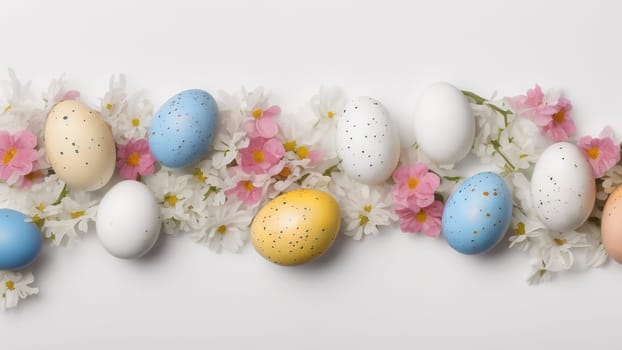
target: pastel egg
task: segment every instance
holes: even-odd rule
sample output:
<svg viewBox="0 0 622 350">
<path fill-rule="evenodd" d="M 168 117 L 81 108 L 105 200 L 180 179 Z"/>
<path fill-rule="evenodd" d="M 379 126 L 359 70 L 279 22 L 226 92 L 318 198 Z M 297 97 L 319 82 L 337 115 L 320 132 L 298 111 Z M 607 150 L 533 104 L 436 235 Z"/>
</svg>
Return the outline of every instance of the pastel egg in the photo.
<svg viewBox="0 0 622 350">
<path fill-rule="evenodd" d="M 151 150 L 155 158 L 162 164 L 171 168 L 179 168 L 189 166 L 203 158 L 209 151 L 213 141 L 217 126 L 218 110 L 214 98 L 207 92 L 197 89 L 193 89 L 180 92 L 162 105 L 153 118 L 149 130 L 148 139 Z"/>
<path fill-rule="evenodd" d="M 383 182 L 389 178 L 396 167 L 399 159 L 400 151 L 399 135 L 394 127 L 387 111 L 380 102 L 369 97 L 359 97 L 350 101 L 345 107 L 343 115 L 338 122 L 336 135 L 337 139 L 337 152 L 342 161 L 341 165 L 345 172 L 357 181 L 369 184 L 377 184 Z"/>
<path fill-rule="evenodd" d="M 340 209 L 335 199 L 325 192 L 308 189 L 301 189 L 288 192 L 273 199 L 260 209 L 253 221 L 251 228 L 252 242 L 258 253 L 268 260 L 274 263 L 287 266 L 304 264 L 322 255 L 333 243 L 339 231 L 341 222 Z"/>
<path fill-rule="evenodd" d="M 602 215 L 601 224 L 601 235 L 603 244 L 608 255 L 618 263 L 622 263 L 622 186 L 619 186 L 610 194 L 605 204 Z"/>
<path fill-rule="evenodd" d="M 17 270 L 25 267 L 31 264 L 39 255 L 42 245 L 42 238 L 41 233 L 37 225 L 30 221 L 29 217 L 15 210 L 5 208 L 0 210 L 0 270 Z"/>
<path fill-rule="evenodd" d="M 448 83 L 442 82 L 429 86 L 420 97 L 417 103 L 413 120 L 414 126 L 414 136 L 419 147 L 430 159 L 439 164 L 453 164 L 463 159 L 470 151 L 475 138 L 475 121 L 472 110 L 468 101 L 461 91 Z"/>
<path fill-rule="evenodd" d="M 502 239 L 509 227 L 512 215 L 512 195 L 504 179 L 495 173 L 483 172 L 464 180 L 449 198 L 444 208 L 442 219 L 442 232 L 451 247 L 462 254 L 477 254 L 482 253 L 492 248 Z"/>
<path fill-rule="evenodd" d="M 141 182 L 130 180 L 126 180 L 115 185 L 104 195 L 98 208 L 96 223 L 96 230 L 100 241 L 104 248 L 113 256 L 124 259 L 136 259 L 147 253 L 155 244 L 161 231 L 160 208 L 151 190 Z"/>
<path fill-rule="evenodd" d="M 63 181 L 73 189 L 92 191 L 101 188 L 106 185 L 114 173 L 116 158 L 116 147 L 110 127 L 97 111 L 93 110 L 81 103 L 73 100 L 66 100 L 55 105 L 49 113 L 46 121 L 44 135 L 46 153 L 53 169 Z"/>
<path fill-rule="evenodd" d="M 575 145 L 565 142 L 560 142 L 549 146 L 542 154 L 535 165 L 531 180 L 531 194 L 536 213 L 545 226 L 554 231 L 564 232 L 574 230 L 583 224 L 588 218 L 594 206 L 596 195 L 596 185 L 590 165 L 581 152 Z"/>
</svg>

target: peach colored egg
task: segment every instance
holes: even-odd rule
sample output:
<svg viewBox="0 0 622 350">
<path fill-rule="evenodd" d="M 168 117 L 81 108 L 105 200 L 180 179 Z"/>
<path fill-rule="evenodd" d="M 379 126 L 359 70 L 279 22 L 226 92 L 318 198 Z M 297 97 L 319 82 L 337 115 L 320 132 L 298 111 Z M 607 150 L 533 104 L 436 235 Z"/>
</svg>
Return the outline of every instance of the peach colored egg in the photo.
<svg viewBox="0 0 622 350">
<path fill-rule="evenodd" d="M 67 100 L 56 104 L 48 114 L 45 127 L 45 145 L 46 153 L 53 169 L 64 182 L 72 188 L 89 191 L 98 189 L 106 185 L 114 173 L 116 157 L 116 146 L 109 125 L 104 121 L 99 112 L 91 109 L 78 101 Z"/>
<path fill-rule="evenodd" d="M 612 258 L 619 263 L 622 263 L 622 186 L 619 186 L 610 194 L 607 200 L 602 214 L 601 229 L 601 235 L 607 254 Z"/>
</svg>

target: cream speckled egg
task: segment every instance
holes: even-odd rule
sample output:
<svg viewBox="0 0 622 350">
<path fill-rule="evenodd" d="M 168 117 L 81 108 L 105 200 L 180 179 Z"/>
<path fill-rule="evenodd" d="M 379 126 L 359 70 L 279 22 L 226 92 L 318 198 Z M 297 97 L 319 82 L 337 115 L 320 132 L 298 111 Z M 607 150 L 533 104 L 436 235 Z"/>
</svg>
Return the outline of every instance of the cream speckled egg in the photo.
<svg viewBox="0 0 622 350">
<path fill-rule="evenodd" d="M 258 253 L 268 260 L 277 264 L 290 266 L 307 263 L 323 254 L 333 243 L 339 231 L 341 222 L 340 209 L 334 198 L 325 192 L 308 189 L 301 189 L 288 192 L 272 200 L 259 210 L 251 226 L 252 242 Z"/>
<path fill-rule="evenodd" d="M 609 195 L 602 213 L 601 232 L 602 240 L 607 254 L 617 262 L 622 264 L 622 186 L 619 186 Z"/>
<path fill-rule="evenodd" d="M 594 206 L 596 193 L 596 186 L 591 167 L 576 145 L 565 142 L 560 142 L 549 146 L 542 154 L 535 165 L 531 180 L 531 191 L 533 204 L 537 214 L 545 226 L 554 231 L 564 232 L 574 230 L 583 224 L 588 218 Z"/>
<path fill-rule="evenodd" d="M 56 104 L 49 113 L 45 125 L 45 148 L 52 167 L 62 180 L 72 188 L 91 191 L 96 190 L 106 185 L 114 173 L 116 157 L 116 146 L 109 126 L 98 112 L 77 101 L 67 100 Z"/>
</svg>

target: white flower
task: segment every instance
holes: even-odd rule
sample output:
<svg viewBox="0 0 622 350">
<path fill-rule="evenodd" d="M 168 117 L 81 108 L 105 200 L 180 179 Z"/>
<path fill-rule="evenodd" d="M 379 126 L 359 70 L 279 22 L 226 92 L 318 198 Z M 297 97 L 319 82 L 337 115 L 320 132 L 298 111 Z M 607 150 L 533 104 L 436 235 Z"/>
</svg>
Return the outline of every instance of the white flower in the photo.
<svg viewBox="0 0 622 350">
<path fill-rule="evenodd" d="M 335 190 L 341 202 L 345 224 L 344 234 L 351 236 L 356 240 L 360 240 L 365 235 L 378 235 L 380 226 L 389 226 L 398 219 L 393 210 L 393 199 L 392 197 L 388 185 L 370 186 L 358 183 L 352 180 L 345 175 L 340 173 L 333 176 L 336 186 Z"/>
<path fill-rule="evenodd" d="M 23 274 L 21 273 L 5 271 L 0 271 L 0 307 L 3 309 L 8 309 L 16 307 L 21 299 L 25 299 L 31 295 L 39 294 L 38 288 L 32 287 L 29 285 L 34 282 L 34 276 L 30 273 Z"/>
<path fill-rule="evenodd" d="M 574 265 L 574 253 L 573 248 L 584 248 L 588 246 L 586 239 L 586 235 L 575 231 L 559 233 L 548 232 L 544 239 L 548 238 L 541 248 L 542 260 L 549 271 L 557 272 L 558 271 L 569 270 Z"/>
<path fill-rule="evenodd" d="M 270 95 L 271 95 L 269 91 L 264 90 L 264 88 L 260 86 L 251 91 L 247 91 L 245 88 L 242 88 L 241 95 L 241 105 L 240 105 L 243 116 L 246 117 L 252 118 L 252 112 L 259 109 L 264 110 L 270 107 L 269 102 Z"/>
<path fill-rule="evenodd" d="M 533 207 L 529 181 L 522 173 L 518 172 L 513 174 L 512 178 L 513 192 L 515 199 L 515 206 L 518 207 L 513 210 L 512 227 L 512 235 L 509 239 L 510 243 L 510 248 L 516 247 L 524 251 L 530 249 L 534 240 L 537 244 L 546 233 L 547 229 L 544 224 L 540 221 Z"/>
<path fill-rule="evenodd" d="M 325 124 L 332 125 L 332 127 L 336 127 L 336 123 L 339 117 L 342 115 L 345 103 L 345 97 L 341 88 L 333 86 L 321 86 L 319 92 L 311 98 L 310 105 L 319 124 Z"/>
<path fill-rule="evenodd" d="M 21 83 L 12 69 L 8 69 L 9 81 L 4 81 L 0 82 L 0 116 L 4 117 L 0 119 L 0 120 L 5 119 L 7 114 L 22 114 L 27 113 L 32 109 L 33 95 L 30 86 L 30 82 L 23 84 Z M 3 122 L 0 126 L 1 129 L 6 129 Z"/>
<path fill-rule="evenodd" d="M 72 240 L 78 237 L 78 233 L 87 233 L 89 230 L 89 223 L 94 222 L 96 217 L 98 200 L 93 200 L 91 194 L 87 192 L 74 192 L 72 191 L 56 205 L 47 206 L 43 211 L 45 220 L 42 230 L 46 238 L 51 240 L 53 245 L 56 246 L 67 244 Z"/>
<path fill-rule="evenodd" d="M 197 232 L 192 235 L 197 241 L 206 245 L 211 249 L 215 251 L 219 251 L 223 248 L 230 252 L 238 252 L 249 237 L 249 226 L 252 220 L 254 213 L 253 211 L 242 207 L 242 202 L 235 200 L 228 200 L 222 205 L 208 207 L 207 215 L 202 222 L 201 228 Z"/>
<path fill-rule="evenodd" d="M 539 259 L 538 263 L 533 265 L 534 269 L 532 275 L 528 278 L 527 282 L 531 285 L 538 284 L 542 282 L 550 281 L 552 272 L 546 268 L 545 262 Z"/>
<path fill-rule="evenodd" d="M 161 216 L 163 220 L 165 233 L 172 234 L 178 234 L 180 230 L 187 232 L 192 230 L 193 223 L 192 202 L 194 201 L 196 181 L 192 179 L 193 175 L 178 175 L 165 168 L 163 168 L 154 174 L 144 178 L 144 182 L 153 192 L 161 207 Z"/>
<path fill-rule="evenodd" d="M 212 162 L 208 159 L 198 164 L 193 170 L 193 178 L 200 183 L 205 184 L 206 188 L 204 196 L 205 200 L 208 201 L 207 205 L 219 205 L 224 204 L 226 197 L 224 191 L 229 188 L 235 185 L 232 181 L 226 167 L 218 169 L 212 166 Z"/>
<path fill-rule="evenodd" d="M 154 112 L 154 106 L 144 95 L 144 91 L 140 91 L 127 98 L 126 102 L 121 107 L 122 109 L 119 113 L 119 117 L 113 125 L 112 123 L 112 129 L 115 140 L 126 142 L 130 140 L 141 139 L 145 138 Z"/>
<path fill-rule="evenodd" d="M 590 222 L 587 222 L 583 225 L 577 230 L 581 232 L 585 232 L 588 246 L 586 249 L 586 265 L 589 267 L 600 267 L 608 260 L 608 256 L 604 247 L 601 236 L 600 228 L 596 225 Z"/>
<path fill-rule="evenodd" d="M 109 89 L 101 100 L 100 111 L 104 119 L 111 125 L 115 125 L 122 113 L 127 108 L 127 96 L 128 98 L 126 79 L 125 75 L 120 74 L 117 81 L 114 75 L 110 77 L 109 85 Z"/>
</svg>

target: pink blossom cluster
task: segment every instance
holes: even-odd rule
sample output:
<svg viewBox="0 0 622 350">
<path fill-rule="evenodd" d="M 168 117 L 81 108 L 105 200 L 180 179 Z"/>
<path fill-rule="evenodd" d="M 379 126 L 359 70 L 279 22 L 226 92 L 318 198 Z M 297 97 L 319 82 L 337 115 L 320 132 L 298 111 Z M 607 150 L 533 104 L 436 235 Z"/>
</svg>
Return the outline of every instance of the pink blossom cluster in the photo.
<svg viewBox="0 0 622 350">
<path fill-rule="evenodd" d="M 542 132 L 552 140 L 556 142 L 565 141 L 576 133 L 576 126 L 570 114 L 572 108 L 572 104 L 568 99 L 561 97 L 554 103 L 547 102 L 543 93 L 539 85 L 535 85 L 534 89 L 529 89 L 525 95 L 519 95 L 512 97 L 506 99 L 516 114 L 520 117 L 528 118 L 534 121 L 540 128 Z"/>
<path fill-rule="evenodd" d="M 119 176 L 124 179 L 137 180 L 139 177 L 153 174 L 155 170 L 155 158 L 151 152 L 147 139 L 139 139 L 135 140 L 131 140 L 124 144 L 117 144 L 117 161 L 116 165 L 119 170 Z"/>
<path fill-rule="evenodd" d="M 45 175 L 39 167 L 39 155 L 37 149 L 37 138 L 30 130 L 22 130 L 12 134 L 4 130 L 0 130 L 0 179 L 5 181 L 14 180 L 17 185 L 23 188 L 28 188 L 33 184 L 42 181 Z"/>
<path fill-rule="evenodd" d="M 579 139 L 578 144 L 579 148 L 586 158 L 591 166 L 593 173 L 596 178 L 602 177 L 605 173 L 620 161 L 620 146 L 614 142 L 613 130 L 609 127 L 605 127 L 598 138 L 593 138 L 589 136 L 585 136 Z"/>
<path fill-rule="evenodd" d="M 414 165 L 402 165 L 394 172 L 393 177 L 395 184 L 392 190 L 394 198 L 397 204 L 396 214 L 398 215 L 400 227 L 403 232 L 411 232 L 415 233 L 420 232 L 428 236 L 437 237 L 441 232 L 441 218 L 444 204 L 440 201 L 435 199 L 435 193 L 440 184 L 440 179 L 437 174 L 430 172 L 426 164 L 422 163 L 417 163 Z"/>
</svg>

